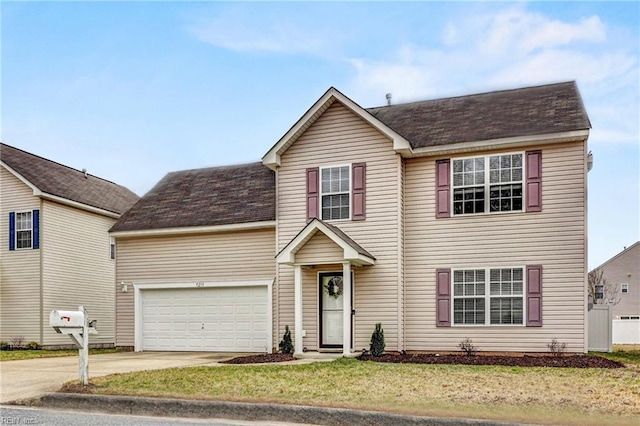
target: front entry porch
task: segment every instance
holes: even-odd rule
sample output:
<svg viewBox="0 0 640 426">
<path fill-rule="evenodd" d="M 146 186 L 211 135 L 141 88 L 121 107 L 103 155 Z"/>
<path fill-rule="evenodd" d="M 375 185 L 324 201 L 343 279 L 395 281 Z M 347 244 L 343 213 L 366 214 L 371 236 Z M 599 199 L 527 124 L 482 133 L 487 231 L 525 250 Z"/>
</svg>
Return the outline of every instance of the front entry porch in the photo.
<svg viewBox="0 0 640 426">
<path fill-rule="evenodd" d="M 303 339 L 305 332 L 303 326 L 304 322 L 305 306 L 303 294 L 306 294 L 308 304 L 308 291 L 315 287 L 315 297 L 317 309 L 317 351 L 341 351 L 344 356 L 351 355 L 353 347 L 353 325 L 354 275 L 353 268 L 375 265 L 375 258 L 351 239 L 338 228 L 314 218 L 275 258 L 278 263 L 293 266 L 294 296 L 294 327 L 293 334 L 295 355 L 301 356 L 304 350 Z M 316 281 L 310 286 L 308 270 L 318 268 Z"/>
</svg>

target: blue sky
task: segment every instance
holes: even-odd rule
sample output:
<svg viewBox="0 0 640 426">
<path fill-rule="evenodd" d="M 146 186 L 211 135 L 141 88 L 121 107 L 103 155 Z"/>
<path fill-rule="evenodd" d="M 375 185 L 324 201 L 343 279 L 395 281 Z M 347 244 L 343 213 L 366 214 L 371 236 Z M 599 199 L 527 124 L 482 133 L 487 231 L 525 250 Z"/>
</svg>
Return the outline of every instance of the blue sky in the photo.
<svg viewBox="0 0 640 426">
<path fill-rule="evenodd" d="M 2 142 L 121 184 L 142 195 L 169 171 L 257 161 L 331 85 L 364 107 L 383 105 L 388 91 L 396 103 L 573 80 L 578 84 L 593 126 L 588 146 L 595 156 L 595 167 L 589 174 L 589 267 L 595 267 L 640 238 L 640 146 L 640 4 L 636 2 L 421 2 L 399 3 L 373 2 L 344 3 L 104 2 L 1 2 L 2 35 Z"/>
</svg>

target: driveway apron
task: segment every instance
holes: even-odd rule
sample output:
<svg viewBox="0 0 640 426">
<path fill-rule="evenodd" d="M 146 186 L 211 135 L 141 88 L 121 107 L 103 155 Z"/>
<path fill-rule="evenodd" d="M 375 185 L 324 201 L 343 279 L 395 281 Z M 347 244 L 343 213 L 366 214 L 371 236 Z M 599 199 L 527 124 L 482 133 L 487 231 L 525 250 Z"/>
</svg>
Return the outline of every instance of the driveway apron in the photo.
<svg viewBox="0 0 640 426">
<path fill-rule="evenodd" d="M 45 358 L 26 360 L 6 361 L 0 362 L 0 403 L 7 403 L 13 401 L 37 397 L 45 393 L 58 391 L 64 382 L 79 379 L 79 359 L 77 355 L 69 357 Z M 162 352 L 120 352 L 111 354 L 89 355 L 89 378 L 118 373 L 179 367 L 210 365 L 215 365 L 220 361 L 229 359 L 240 354 L 218 353 Z"/>
</svg>

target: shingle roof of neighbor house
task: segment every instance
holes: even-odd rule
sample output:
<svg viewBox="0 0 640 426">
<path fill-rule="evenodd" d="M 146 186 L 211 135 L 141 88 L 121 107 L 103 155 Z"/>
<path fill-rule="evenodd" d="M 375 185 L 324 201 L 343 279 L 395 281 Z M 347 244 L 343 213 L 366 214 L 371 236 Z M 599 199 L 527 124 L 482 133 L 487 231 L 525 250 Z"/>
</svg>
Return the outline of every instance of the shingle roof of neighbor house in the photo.
<svg viewBox="0 0 640 426">
<path fill-rule="evenodd" d="M 259 162 L 247 164 L 190 170 L 169 173 L 132 208 L 124 214 L 112 228 L 111 232 L 198 226 L 211 226 L 275 220 L 275 173 Z"/>
<path fill-rule="evenodd" d="M 93 207 L 119 214 L 123 213 L 138 201 L 139 197 L 128 189 L 120 185 L 63 165 L 2 143 L 0 147 L 0 160 L 42 192 Z"/>
<path fill-rule="evenodd" d="M 371 114 L 408 140 L 414 148 L 517 136 L 534 135 L 586 129 L 591 127 L 575 82 L 557 84 L 395 105 L 366 109 Z M 111 232 L 144 230 L 196 226 L 211 226 L 275 220 L 275 174 L 261 163 L 201 169 L 169 173 L 113 226 Z"/>
<path fill-rule="evenodd" d="M 530 135 L 538 135 L 577 130 L 589 129 L 591 125 L 575 82 L 567 82 L 555 84 L 441 99 L 371 108 L 366 110 L 376 118 L 409 141 L 412 148 L 416 148 Z"/>
</svg>

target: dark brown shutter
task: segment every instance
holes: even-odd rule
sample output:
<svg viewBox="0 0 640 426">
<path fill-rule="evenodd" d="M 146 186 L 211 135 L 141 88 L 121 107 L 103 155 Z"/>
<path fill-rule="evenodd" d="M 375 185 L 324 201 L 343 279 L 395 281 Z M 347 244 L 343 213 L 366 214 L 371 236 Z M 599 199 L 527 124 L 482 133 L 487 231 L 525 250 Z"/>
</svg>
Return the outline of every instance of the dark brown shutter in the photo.
<svg viewBox="0 0 640 426">
<path fill-rule="evenodd" d="M 531 327 L 542 327 L 542 265 L 530 265 L 526 267 L 526 307 L 527 313 L 526 326 Z"/>
<path fill-rule="evenodd" d="M 352 166 L 352 181 L 353 189 L 352 200 L 353 198 L 352 220 L 365 220 L 366 216 L 366 163 L 354 163 Z"/>
<path fill-rule="evenodd" d="M 526 212 L 538 212 L 542 211 L 542 188 L 541 186 L 542 152 L 538 150 L 539 151 L 526 151 Z"/>
<path fill-rule="evenodd" d="M 443 218 L 451 216 L 450 209 L 451 202 L 450 197 L 450 159 L 436 160 L 436 218 Z"/>
<path fill-rule="evenodd" d="M 307 219 L 308 221 L 319 216 L 319 168 L 310 168 L 306 170 L 307 196 Z"/>
<path fill-rule="evenodd" d="M 451 326 L 451 269 L 436 269 L 436 326 L 441 327 L 447 327 Z"/>
</svg>

